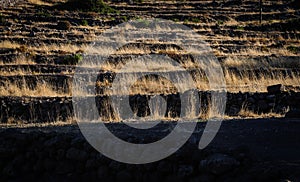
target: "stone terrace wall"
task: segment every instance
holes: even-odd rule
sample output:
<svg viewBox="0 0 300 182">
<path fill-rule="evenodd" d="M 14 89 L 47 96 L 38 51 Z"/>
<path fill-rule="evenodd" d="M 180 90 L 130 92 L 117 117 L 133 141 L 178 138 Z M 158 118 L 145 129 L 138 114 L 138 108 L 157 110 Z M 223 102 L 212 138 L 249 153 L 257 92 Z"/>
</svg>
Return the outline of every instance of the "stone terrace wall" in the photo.
<svg viewBox="0 0 300 182">
<path fill-rule="evenodd" d="M 8 122 L 12 117 L 21 121 L 34 122 L 46 122 L 59 120 L 64 121 L 73 116 L 72 98 L 68 97 L 35 98 L 17 97 L 1 97 L 0 100 L 1 105 L 0 108 L 0 116 L 1 122 Z M 271 89 L 269 92 L 263 93 L 227 93 L 226 114 L 230 116 L 237 116 L 242 108 L 257 113 L 264 113 L 273 112 L 283 114 L 288 110 L 299 109 L 300 107 L 300 93 L 291 91 L 290 92 Z M 150 113 L 150 110 L 148 106 L 148 101 L 151 96 L 147 95 L 137 95 L 129 97 L 132 108 L 139 108 L 137 112 L 139 116 L 145 116 L 145 113 Z M 163 96 L 167 102 L 167 113 L 171 110 L 172 116 L 180 116 L 180 96 L 177 94 L 171 94 L 166 96 Z M 111 102 L 107 96 L 99 96 L 94 98 L 98 104 L 99 112 L 101 115 L 105 115 L 113 109 L 107 108 L 106 103 Z M 205 108 L 209 107 L 209 99 L 212 92 L 198 92 L 201 100 L 201 108 Z"/>
</svg>

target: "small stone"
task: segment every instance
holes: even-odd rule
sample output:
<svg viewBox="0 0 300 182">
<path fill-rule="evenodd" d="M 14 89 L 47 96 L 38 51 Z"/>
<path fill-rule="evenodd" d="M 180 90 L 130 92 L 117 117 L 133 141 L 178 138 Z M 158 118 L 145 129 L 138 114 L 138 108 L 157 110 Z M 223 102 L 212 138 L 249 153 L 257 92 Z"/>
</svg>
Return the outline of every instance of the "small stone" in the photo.
<svg viewBox="0 0 300 182">
<path fill-rule="evenodd" d="M 180 165 L 178 168 L 178 175 L 184 177 L 190 176 L 193 172 L 194 168 L 193 170 L 193 166 L 189 165 Z"/>
<path fill-rule="evenodd" d="M 240 164 L 240 162 L 233 158 L 224 154 L 213 154 L 206 159 L 201 161 L 199 167 L 200 170 L 204 170 L 211 173 L 216 175 L 220 175 L 225 173 L 231 170 Z"/>
</svg>

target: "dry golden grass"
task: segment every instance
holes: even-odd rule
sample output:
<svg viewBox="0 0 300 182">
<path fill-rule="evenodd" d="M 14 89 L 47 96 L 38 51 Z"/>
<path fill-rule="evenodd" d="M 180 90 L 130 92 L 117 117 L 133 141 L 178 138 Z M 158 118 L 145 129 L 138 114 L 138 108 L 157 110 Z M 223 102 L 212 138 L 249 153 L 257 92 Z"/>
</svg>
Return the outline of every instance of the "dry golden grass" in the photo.
<svg viewBox="0 0 300 182">
<path fill-rule="evenodd" d="M 66 54 L 78 52 L 84 52 L 84 51 L 87 47 L 87 45 L 83 45 L 65 44 L 55 44 L 45 45 L 45 44 L 38 47 L 30 47 L 28 48 L 29 50 L 40 51 L 47 53 L 52 52 L 50 51 L 55 51 L 59 50 L 61 52 Z"/>
<path fill-rule="evenodd" d="M 70 54 L 68 53 L 84 52 L 88 45 L 84 45 L 66 44 L 53 44 L 47 45 L 49 44 L 43 44 L 37 47 L 35 46 L 31 46 L 23 45 L 10 41 L 5 40 L 5 41 L 0 42 L 0 48 L 7 48 L 16 49 L 22 52 L 34 53 L 38 51 L 39 52 L 49 53 L 52 51 L 58 51 L 58 49 L 61 53 Z"/>
<path fill-rule="evenodd" d="M 268 86 L 278 84 L 288 85 L 292 85 L 296 86 L 300 85 L 300 80 L 299 76 L 292 74 L 288 78 L 283 76 L 282 74 L 279 74 L 275 76 L 274 75 L 270 75 L 267 73 L 260 72 L 258 76 L 254 71 L 251 76 L 249 76 L 245 74 L 237 75 L 225 69 L 224 73 L 227 86 L 227 90 L 233 92 L 266 92 Z"/>
<path fill-rule="evenodd" d="M 44 123 L 35 122 L 35 123 L 30 122 L 21 120 L 17 118 L 13 117 L 9 117 L 7 121 L 7 123 L 0 123 L 0 129 L 1 127 L 10 128 L 15 128 L 13 127 L 23 128 L 39 127 L 60 126 L 73 125 L 77 124 L 77 119 L 74 117 L 70 117 L 65 121 L 58 120 L 50 122 Z"/>
<path fill-rule="evenodd" d="M 267 69 L 275 69 L 280 68 L 284 69 L 294 68 L 298 68 L 300 67 L 300 63 L 298 59 L 291 59 L 287 58 L 281 59 L 276 58 L 267 60 L 265 59 L 260 60 L 252 58 L 248 56 L 229 56 L 222 62 L 222 66 L 226 69 L 227 68 L 236 68 L 239 70 L 250 70 L 262 68 Z"/>
<path fill-rule="evenodd" d="M 4 71 L 0 72 L 0 76 L 15 76 L 20 75 L 18 76 L 28 75 L 32 75 L 32 73 L 24 70 L 24 69 L 19 68 L 19 69 L 12 71 Z"/>
<path fill-rule="evenodd" d="M 3 85 L 0 86 L 0 96 L 16 96 L 20 97 L 24 96 L 37 97 L 45 96 L 46 97 L 68 96 L 72 95 L 69 93 L 63 93 L 54 89 L 52 86 L 46 83 L 39 82 L 35 88 L 33 89 L 29 88 L 24 80 L 22 84 L 18 84 L 11 82 L 6 81 Z"/>
<path fill-rule="evenodd" d="M 0 60 L 0 65 L 29 65 L 36 64 L 31 58 L 24 55 L 20 55 L 16 57 L 12 62 L 8 63 L 2 63 L 4 62 Z M 15 75 L 19 74 L 23 75 L 27 73 L 28 73 L 21 69 L 18 70 L 13 72 L 9 71 L 4 72 L 0 72 L 0 75 Z"/>
<path fill-rule="evenodd" d="M 5 40 L 6 41 L 1 41 L 0 44 L 0 48 L 3 48 L 1 49 L 6 48 L 10 48 L 15 49 L 20 47 L 21 45 L 20 44 Z"/>
<path fill-rule="evenodd" d="M 278 118 L 284 117 L 284 114 L 280 114 L 272 112 L 267 113 L 263 113 L 259 114 L 260 113 L 254 113 L 256 112 L 252 111 L 242 108 L 238 114 L 238 118 L 269 118 L 273 117 Z"/>
<path fill-rule="evenodd" d="M 32 3 L 30 4 L 41 5 L 51 6 L 54 4 L 50 3 L 40 0 L 28 0 L 28 2 Z"/>
<path fill-rule="evenodd" d="M 267 48 L 261 47 L 263 48 L 250 48 L 239 51 L 232 53 L 225 53 L 221 51 L 217 50 L 214 50 L 215 55 L 220 56 L 269 56 L 273 55 L 280 56 L 299 56 L 299 52 L 298 54 L 290 51 L 285 48 Z"/>
</svg>

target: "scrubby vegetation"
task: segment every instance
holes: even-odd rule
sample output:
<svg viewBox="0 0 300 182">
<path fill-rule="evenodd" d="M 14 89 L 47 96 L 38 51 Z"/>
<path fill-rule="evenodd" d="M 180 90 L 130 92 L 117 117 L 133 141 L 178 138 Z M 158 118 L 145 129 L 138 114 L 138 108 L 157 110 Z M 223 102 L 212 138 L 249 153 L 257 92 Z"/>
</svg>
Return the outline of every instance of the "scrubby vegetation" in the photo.
<svg viewBox="0 0 300 182">
<path fill-rule="evenodd" d="M 4 16 L 0 13 L 0 25 L 5 25 L 6 21 Z"/>
<path fill-rule="evenodd" d="M 71 26 L 71 23 L 68 21 L 60 21 L 62 22 L 58 22 L 57 27 L 58 30 L 70 30 Z"/>
<path fill-rule="evenodd" d="M 295 54 L 296 54 L 300 52 L 300 47 L 292 46 L 288 46 L 287 49 L 291 52 Z"/>
<path fill-rule="evenodd" d="M 77 64 L 83 59 L 83 56 L 80 54 L 73 54 L 65 57 L 63 62 L 62 64 L 72 65 L 76 65 Z"/>
<path fill-rule="evenodd" d="M 81 23 L 81 25 L 86 26 L 88 26 L 89 25 L 87 20 L 82 20 Z"/>
<path fill-rule="evenodd" d="M 106 14 L 111 13 L 117 13 L 118 11 L 110 7 L 105 3 L 104 4 L 103 0 L 68 0 L 67 2 L 60 4 L 56 6 L 57 9 L 76 10 L 87 12 L 94 12 Z"/>
</svg>

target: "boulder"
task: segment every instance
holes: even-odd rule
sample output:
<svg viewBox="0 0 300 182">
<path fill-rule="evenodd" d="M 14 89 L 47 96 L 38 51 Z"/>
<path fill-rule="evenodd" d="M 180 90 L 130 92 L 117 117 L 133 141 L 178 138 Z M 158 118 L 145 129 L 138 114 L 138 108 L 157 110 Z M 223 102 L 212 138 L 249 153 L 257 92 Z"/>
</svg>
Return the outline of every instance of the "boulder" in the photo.
<svg viewBox="0 0 300 182">
<path fill-rule="evenodd" d="M 284 91 L 284 86 L 282 84 L 278 84 L 276 85 L 272 85 L 267 87 L 267 90 L 269 94 L 276 94 L 280 93 Z"/>
<path fill-rule="evenodd" d="M 290 110 L 290 111 L 286 113 L 285 117 L 288 118 L 300 118 L 300 109 L 293 109 L 295 110 Z"/>
<path fill-rule="evenodd" d="M 269 112 L 270 108 L 271 110 L 270 106 L 269 106 L 267 101 L 263 100 L 259 100 L 257 104 L 257 108 L 258 107 L 260 112 Z"/>
</svg>

